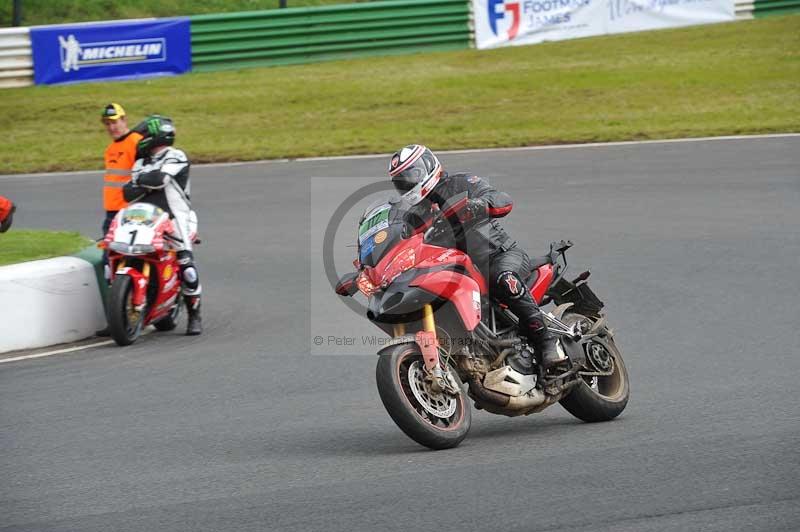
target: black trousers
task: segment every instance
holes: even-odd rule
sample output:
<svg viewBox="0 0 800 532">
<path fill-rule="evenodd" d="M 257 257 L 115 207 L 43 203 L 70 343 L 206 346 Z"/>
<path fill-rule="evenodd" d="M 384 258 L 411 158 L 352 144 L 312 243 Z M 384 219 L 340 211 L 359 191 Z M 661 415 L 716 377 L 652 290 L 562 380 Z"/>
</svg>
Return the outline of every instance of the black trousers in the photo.
<svg viewBox="0 0 800 532">
<path fill-rule="evenodd" d="M 538 339 L 546 330 L 546 323 L 541 311 L 526 286 L 524 280 L 531 273 L 531 260 L 525 251 L 516 246 L 506 251 L 503 251 L 492 256 L 487 266 L 481 271 L 488 271 L 487 281 L 491 296 L 509 308 L 519 319 L 520 333 L 530 339 Z"/>
</svg>

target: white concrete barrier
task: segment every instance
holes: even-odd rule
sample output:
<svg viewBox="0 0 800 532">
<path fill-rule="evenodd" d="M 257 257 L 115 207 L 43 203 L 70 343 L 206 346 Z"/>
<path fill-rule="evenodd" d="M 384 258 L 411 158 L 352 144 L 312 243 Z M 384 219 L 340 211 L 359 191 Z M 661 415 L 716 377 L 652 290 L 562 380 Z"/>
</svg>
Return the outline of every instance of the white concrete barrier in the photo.
<svg viewBox="0 0 800 532">
<path fill-rule="evenodd" d="M 85 260 L 75 257 L 58 257 L 51 259 L 28 262 L 0 267 L 0 353 L 14 350 L 41 347 L 78 340 L 92 336 L 96 330 L 103 328 L 106 324 L 103 307 L 94 266 Z"/>
</svg>

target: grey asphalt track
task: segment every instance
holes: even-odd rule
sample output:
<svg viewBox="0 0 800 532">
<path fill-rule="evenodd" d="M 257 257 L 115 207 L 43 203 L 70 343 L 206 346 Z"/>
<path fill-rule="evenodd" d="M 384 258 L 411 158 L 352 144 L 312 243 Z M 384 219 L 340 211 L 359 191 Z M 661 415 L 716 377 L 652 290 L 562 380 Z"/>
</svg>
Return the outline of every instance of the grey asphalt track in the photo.
<svg viewBox="0 0 800 532">
<path fill-rule="evenodd" d="M 151 334 L 130 348 L 104 347 L 64 355 L 0 365 L 0 531 L 343 531 L 347 530 L 628 531 L 800 531 L 800 358 L 798 294 L 800 285 L 800 138 L 785 138 L 454 155 L 443 157 L 448 169 L 471 169 L 512 194 L 517 204 L 505 226 L 536 255 L 545 252 L 550 239 L 570 238 L 577 244 L 569 254 L 576 273 L 591 266 L 593 288 L 605 301 L 629 368 L 633 392 L 627 411 L 614 423 L 582 424 L 557 406 L 535 416 L 511 419 L 475 412 L 471 434 L 457 450 L 428 452 L 404 436 L 384 412 L 375 388 L 373 348 L 356 343 L 348 355 L 322 356 L 313 336 L 373 334 L 368 322 L 346 310 L 328 289 L 311 295 L 311 287 L 324 286 L 318 241 L 326 218 L 361 177 L 382 175 L 384 159 L 321 161 L 195 168 L 193 191 L 205 242 L 197 253 L 205 295 L 205 335 L 190 339 L 177 333 Z M 14 227 L 67 228 L 98 236 L 100 174 L 0 179 L 0 192 L 20 204 Z M 337 240 L 337 265 L 345 264 L 351 250 Z"/>
</svg>

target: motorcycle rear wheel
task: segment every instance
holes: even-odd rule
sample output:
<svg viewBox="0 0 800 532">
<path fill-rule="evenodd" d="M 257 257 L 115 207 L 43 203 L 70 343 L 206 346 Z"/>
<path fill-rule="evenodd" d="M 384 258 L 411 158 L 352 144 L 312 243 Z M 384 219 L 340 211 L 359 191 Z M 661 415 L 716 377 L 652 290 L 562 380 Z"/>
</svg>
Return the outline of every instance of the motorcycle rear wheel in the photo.
<svg viewBox="0 0 800 532">
<path fill-rule="evenodd" d="M 626 407 L 630 396 L 630 387 L 628 373 L 622 356 L 614 341 L 611 337 L 606 337 L 604 341 L 605 345 L 601 346 L 613 360 L 614 369 L 611 375 L 590 377 L 579 376 L 580 383 L 565 397 L 558 401 L 566 410 L 574 416 L 586 422 L 599 422 L 612 420 L 621 414 Z M 563 322 L 569 324 L 579 320 L 589 320 L 584 316 L 574 313 L 564 315 Z"/>
<path fill-rule="evenodd" d="M 131 345 L 140 336 L 147 309 L 138 312 L 133 309 L 132 299 L 133 287 L 132 279 L 127 275 L 117 275 L 113 281 L 110 292 L 108 308 L 108 317 L 109 331 L 112 337 L 118 345 L 123 346 Z"/>
<path fill-rule="evenodd" d="M 389 415 L 401 430 L 414 441 L 426 447 L 436 450 L 457 447 L 466 436 L 471 426 L 471 409 L 464 392 L 455 396 L 443 393 L 439 394 L 433 393 L 424 379 L 424 362 L 417 344 L 407 343 L 388 348 L 380 354 L 376 370 L 376 379 L 379 395 Z M 460 389 L 463 384 L 453 370 L 454 376 Z"/>
</svg>

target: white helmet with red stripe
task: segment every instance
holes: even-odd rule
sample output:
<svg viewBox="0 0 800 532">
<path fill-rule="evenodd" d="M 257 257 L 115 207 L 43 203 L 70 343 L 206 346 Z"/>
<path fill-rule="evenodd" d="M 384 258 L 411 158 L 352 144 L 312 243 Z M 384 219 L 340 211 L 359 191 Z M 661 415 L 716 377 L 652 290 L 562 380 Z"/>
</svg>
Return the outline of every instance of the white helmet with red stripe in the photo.
<svg viewBox="0 0 800 532">
<path fill-rule="evenodd" d="M 434 154 L 424 145 L 415 144 L 404 147 L 392 156 L 389 166 L 389 174 L 395 187 L 411 205 L 416 205 L 430 193 L 438 183 L 443 172 L 442 165 Z"/>
</svg>

